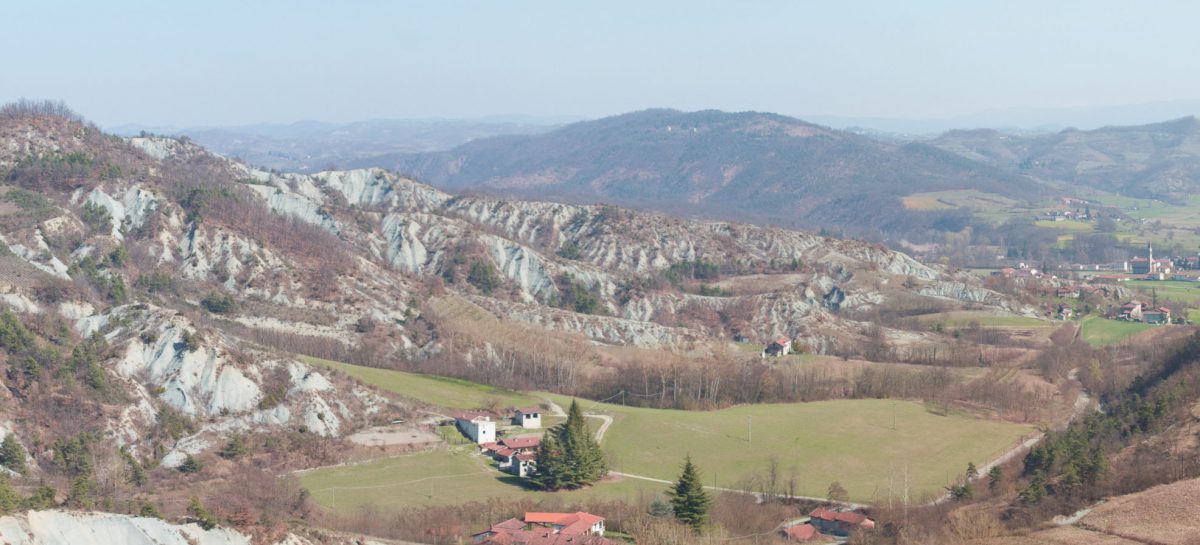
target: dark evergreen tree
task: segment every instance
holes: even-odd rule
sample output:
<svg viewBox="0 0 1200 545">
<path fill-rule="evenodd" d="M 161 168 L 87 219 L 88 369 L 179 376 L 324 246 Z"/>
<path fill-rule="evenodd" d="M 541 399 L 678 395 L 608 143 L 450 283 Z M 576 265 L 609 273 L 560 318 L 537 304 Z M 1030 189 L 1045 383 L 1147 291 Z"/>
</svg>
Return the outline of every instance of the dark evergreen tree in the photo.
<svg viewBox="0 0 1200 545">
<path fill-rule="evenodd" d="M 17 509 L 20 505 L 20 498 L 9 482 L 8 477 L 4 475 L 0 475 L 0 514 L 7 514 Z"/>
<path fill-rule="evenodd" d="M 702 530 L 708 518 L 708 511 L 712 500 L 703 489 L 699 473 L 688 455 L 685 460 L 683 470 L 678 481 L 671 486 L 668 493 L 670 496 L 675 518 L 686 524 L 698 532 Z"/>
<path fill-rule="evenodd" d="M 988 487 L 990 492 L 994 493 L 998 492 L 1003 478 L 1002 468 L 998 465 L 992 467 L 988 474 Z"/>
<path fill-rule="evenodd" d="M 537 453 L 537 465 L 532 481 L 542 488 L 550 490 L 575 489 L 593 483 L 603 477 L 609 471 L 602 451 L 587 428 L 583 414 L 577 402 L 573 400 L 566 422 L 549 430 L 543 438 Z"/>
<path fill-rule="evenodd" d="M 1041 501 L 1047 493 L 1046 482 L 1044 474 L 1039 471 L 1034 476 L 1030 483 L 1019 495 L 1019 499 L 1025 503 L 1037 503 Z"/>
<path fill-rule="evenodd" d="M 27 454 L 25 450 L 16 438 L 15 433 L 11 433 L 6 434 L 2 442 L 0 442 L 0 464 L 9 469 L 17 473 L 24 475 L 27 470 L 26 462 Z"/>
<path fill-rule="evenodd" d="M 602 478 L 609 471 L 602 451 L 587 427 L 585 419 L 577 401 L 573 401 L 569 409 L 567 420 L 564 424 L 564 432 L 559 438 L 565 454 L 571 482 L 574 488 L 595 482 Z"/>
<path fill-rule="evenodd" d="M 147 477 L 144 469 L 139 461 L 126 449 L 122 449 L 121 454 L 129 470 L 128 479 L 129 483 L 139 487 L 143 486 L 147 482 Z"/>
<path fill-rule="evenodd" d="M 204 467 L 201 461 L 197 458 L 189 454 L 185 459 L 183 463 L 179 466 L 178 470 L 183 473 L 193 474 L 198 472 Z"/>
<path fill-rule="evenodd" d="M 565 467 L 564 456 L 561 445 L 557 442 L 557 434 L 553 428 L 545 434 L 538 448 L 537 452 L 535 472 L 531 477 L 532 481 L 540 487 L 549 490 L 556 490 L 564 488 Z"/>
<path fill-rule="evenodd" d="M 187 508 L 187 514 L 200 526 L 206 530 L 211 530 L 217 526 L 217 520 L 201 503 L 198 497 L 193 496 Z"/>
</svg>

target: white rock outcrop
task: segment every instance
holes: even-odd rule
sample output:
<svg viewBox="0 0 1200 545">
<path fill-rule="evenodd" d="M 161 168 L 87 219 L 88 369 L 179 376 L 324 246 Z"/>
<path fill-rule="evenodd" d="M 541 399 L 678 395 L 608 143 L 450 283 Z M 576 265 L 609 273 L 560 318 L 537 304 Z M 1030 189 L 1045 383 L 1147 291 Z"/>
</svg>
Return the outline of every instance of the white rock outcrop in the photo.
<svg viewBox="0 0 1200 545">
<path fill-rule="evenodd" d="M 0 517 L 0 542 L 11 545 L 252 545 L 251 537 L 231 529 L 217 527 L 207 531 L 196 524 L 175 524 L 155 518 L 95 512 L 72 512 L 57 510 L 47 510 Z M 279 545 L 308 545 L 309 541 L 289 534 Z"/>
</svg>

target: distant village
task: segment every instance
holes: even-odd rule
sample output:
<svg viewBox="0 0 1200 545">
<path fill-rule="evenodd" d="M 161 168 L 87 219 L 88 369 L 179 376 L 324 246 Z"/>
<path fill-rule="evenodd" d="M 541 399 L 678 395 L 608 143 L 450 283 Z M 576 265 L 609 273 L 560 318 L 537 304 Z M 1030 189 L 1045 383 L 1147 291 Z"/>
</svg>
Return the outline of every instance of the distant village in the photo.
<svg viewBox="0 0 1200 545">
<path fill-rule="evenodd" d="M 990 272 L 991 277 L 1024 284 L 1031 289 L 1053 290 L 1053 296 L 1061 300 L 1103 300 L 1128 294 L 1128 290 L 1119 289 L 1121 284 L 1132 280 L 1189 282 L 1200 283 L 1200 274 L 1185 272 L 1192 271 L 1200 272 L 1200 256 L 1180 256 L 1169 258 L 1155 258 L 1152 244 L 1148 245 L 1146 255 L 1135 257 L 1127 261 L 1102 264 L 1073 264 L 1066 270 L 1076 280 L 1041 271 L 1024 263 Z M 1110 305 L 1101 312 L 1106 318 L 1151 324 L 1190 323 L 1184 315 L 1172 315 L 1172 309 L 1155 301 L 1147 301 L 1131 297 L 1115 305 Z M 1045 310 L 1047 317 L 1063 320 L 1071 319 L 1079 310 L 1065 301 Z M 1087 274 L 1094 271 L 1101 274 Z"/>
</svg>

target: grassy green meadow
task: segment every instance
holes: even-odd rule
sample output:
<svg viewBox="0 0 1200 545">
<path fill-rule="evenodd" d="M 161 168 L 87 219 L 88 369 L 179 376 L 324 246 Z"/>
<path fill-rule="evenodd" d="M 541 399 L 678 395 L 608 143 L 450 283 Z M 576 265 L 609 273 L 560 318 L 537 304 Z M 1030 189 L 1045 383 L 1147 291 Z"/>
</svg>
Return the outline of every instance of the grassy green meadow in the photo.
<svg viewBox="0 0 1200 545">
<path fill-rule="evenodd" d="M 496 470 L 487 458 L 474 454 L 471 448 L 456 448 L 385 458 L 361 464 L 317 469 L 299 474 L 300 484 L 311 492 L 313 499 L 322 506 L 343 513 L 352 512 L 366 506 L 382 509 L 458 504 L 495 497 L 545 499 L 559 498 L 566 502 L 577 502 L 593 498 L 606 499 L 635 499 L 642 495 L 662 495 L 668 485 L 633 479 L 618 479 L 602 482 L 583 490 L 551 493 L 526 489 L 517 478 Z"/>
<path fill-rule="evenodd" d="M 788 477 L 795 476 L 799 495 L 823 497 L 831 481 L 839 481 L 856 501 L 885 500 L 889 475 L 896 487 L 902 486 L 904 471 L 908 466 L 910 494 L 936 493 L 963 471 L 969 461 L 979 465 L 998 456 L 1023 436 L 1033 432 L 1033 427 L 979 419 L 960 414 L 940 415 L 915 402 L 868 399 L 784 404 L 745 405 L 717 411 L 684 411 L 636 408 L 582 401 L 584 411 L 613 415 L 614 422 L 601 443 L 617 471 L 668 480 L 675 479 L 686 454 L 704 471 L 706 484 L 735 488 L 741 480 L 764 472 L 773 457 Z M 570 403 L 568 397 L 549 395 L 560 404 Z M 891 429 L 894 415 L 897 429 Z"/>
<path fill-rule="evenodd" d="M 502 406 L 536 406 L 542 403 L 542 399 L 520 392 L 512 391 L 458 379 L 360 366 L 305 356 L 297 356 L 308 363 L 339 370 L 369 385 L 434 405 L 455 409 L 469 409 L 482 407 L 490 399 L 499 399 Z"/>
<path fill-rule="evenodd" d="M 1032 317 L 1009 315 L 1002 315 L 984 311 L 953 311 L 923 315 L 918 319 L 929 324 L 940 323 L 945 327 L 959 328 L 968 326 L 974 322 L 978 322 L 981 327 L 1015 328 L 1030 328 L 1053 327 L 1057 325 L 1053 322 Z"/>
<path fill-rule="evenodd" d="M 1156 326 L 1137 322 L 1128 322 L 1108 319 L 1098 316 L 1089 316 L 1084 318 L 1082 324 L 1081 337 L 1084 341 L 1093 346 L 1105 346 L 1119 343 L 1133 336 Z"/>
<path fill-rule="evenodd" d="M 1185 303 L 1193 303 L 1200 302 L 1200 283 L 1195 282 L 1177 281 L 1131 280 L 1124 284 L 1129 287 L 1137 289 L 1147 295 L 1143 300 L 1149 301 L 1151 292 L 1156 295 L 1160 303 L 1164 301 L 1175 301 Z"/>
<path fill-rule="evenodd" d="M 969 461 L 980 465 L 996 457 L 1033 431 L 1034 427 L 975 418 L 965 414 L 939 414 L 916 402 L 866 399 L 782 404 L 746 405 L 709 412 L 638 408 L 580 400 L 585 412 L 611 415 L 614 421 L 601 442 L 616 471 L 664 480 L 675 480 L 684 457 L 690 454 L 703 472 L 705 482 L 735 488 L 747 478 L 763 473 L 774 458 L 786 479 L 796 478 L 796 494 L 823 497 L 831 481 L 840 481 L 854 501 L 886 501 L 889 479 L 898 495 L 907 469 L 911 497 L 936 493 L 962 473 Z M 561 497 L 568 499 L 635 497 L 639 494 L 662 492 L 664 484 L 629 478 L 602 483 L 583 491 L 553 494 L 525 489 L 519 481 L 495 470 L 485 458 L 471 454 L 469 447 L 454 447 L 424 453 L 387 458 L 357 465 L 326 468 L 302 473 L 299 479 L 321 505 L 343 511 L 367 504 L 388 507 L 451 504 L 497 496 Z M 338 369 L 376 387 L 445 407 L 475 407 L 488 397 L 499 397 L 512 404 L 537 404 L 538 397 L 456 380 L 308 359 Z M 572 399 L 554 394 L 544 394 L 565 407 Z M 594 427 L 600 420 L 588 419 Z"/>
</svg>

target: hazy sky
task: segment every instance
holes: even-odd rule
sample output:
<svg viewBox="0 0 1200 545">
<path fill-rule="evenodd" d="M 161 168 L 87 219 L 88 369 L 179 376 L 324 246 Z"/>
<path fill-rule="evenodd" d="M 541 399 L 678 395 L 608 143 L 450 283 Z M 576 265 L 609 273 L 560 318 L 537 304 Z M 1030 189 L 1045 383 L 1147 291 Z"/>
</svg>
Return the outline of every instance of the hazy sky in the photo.
<svg viewBox="0 0 1200 545">
<path fill-rule="evenodd" d="M 6 53 L 0 73 L 0 101 L 23 97 L 60 99 L 99 124 L 223 125 L 308 119 L 343 121 L 376 118 L 476 117 L 497 114 L 595 117 L 651 107 L 771 111 L 789 114 L 916 118 L 943 117 L 1014 108 L 1055 108 L 1200 99 L 1200 2 L 1035 1 L 725 2 L 684 1 L 416 2 L 382 1 L 144 1 L 63 2 L 19 0 L 5 3 L 0 45 Z"/>
</svg>

